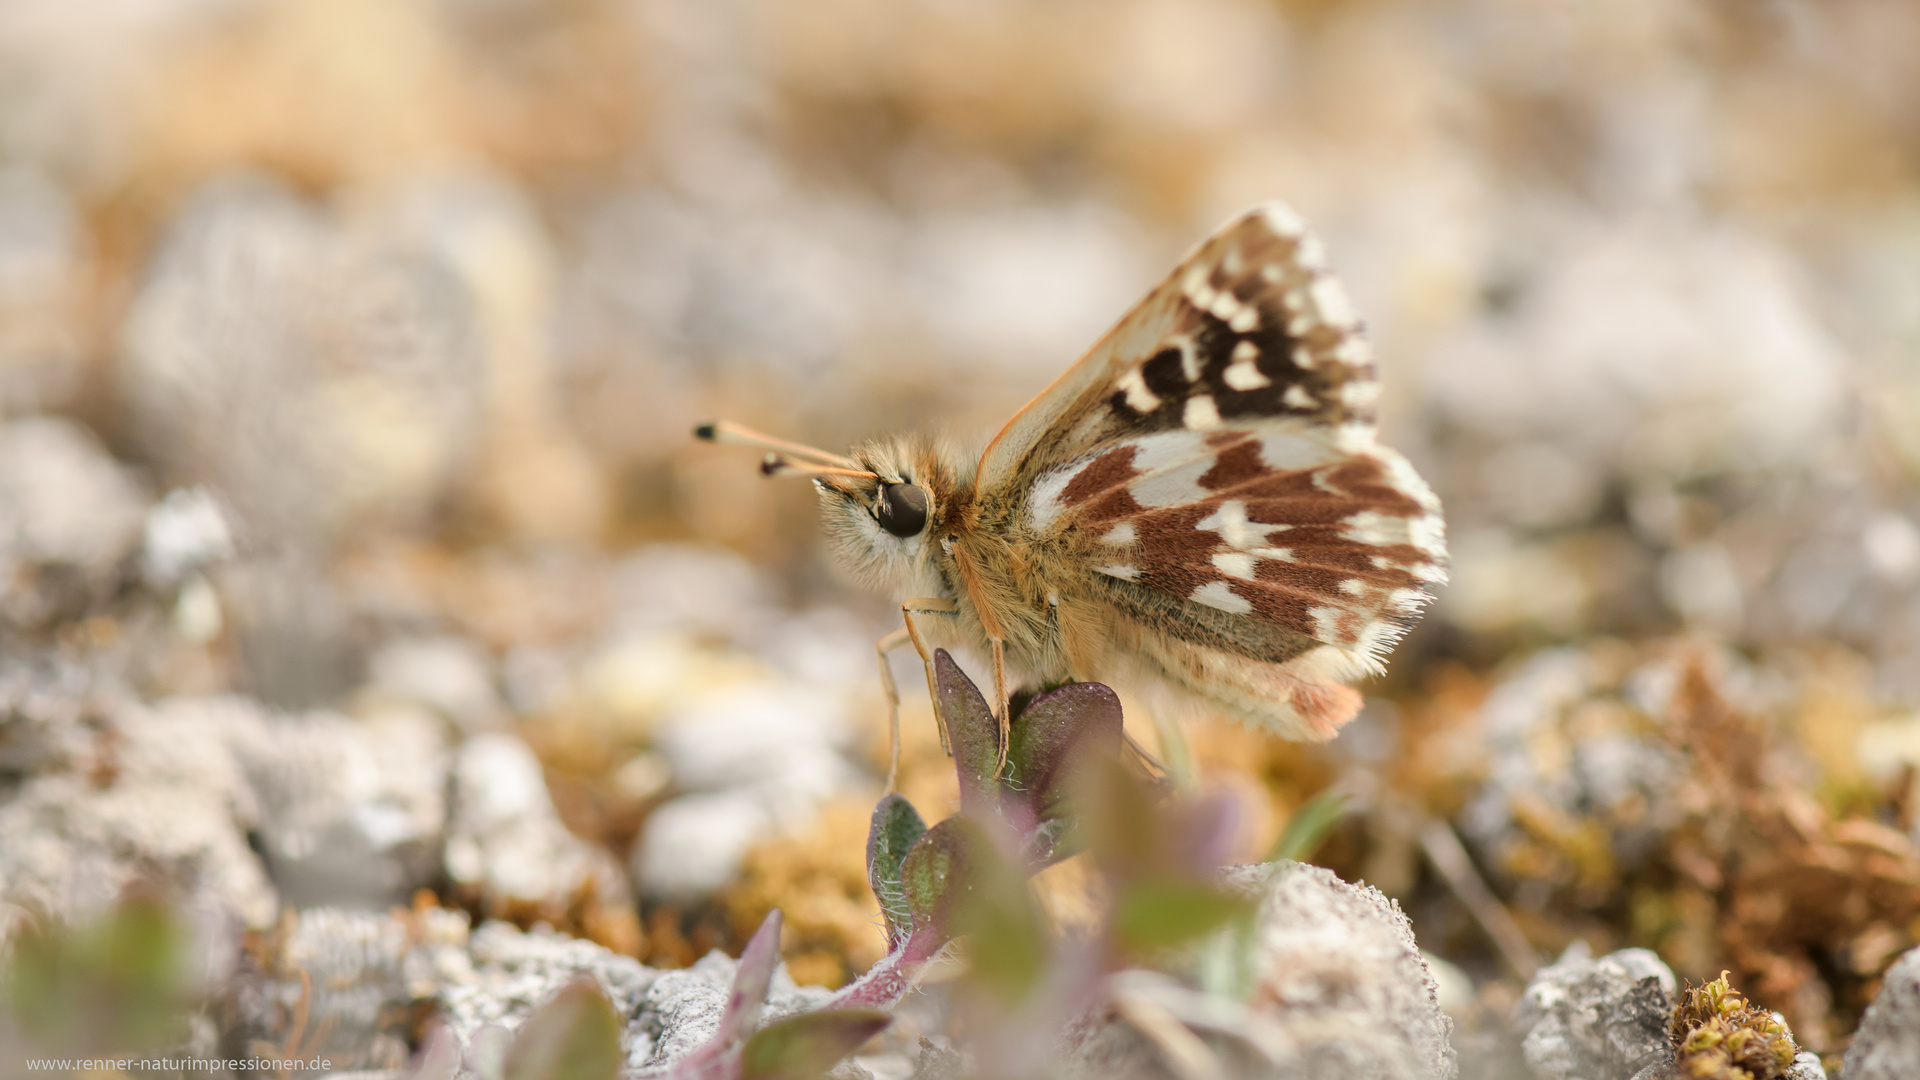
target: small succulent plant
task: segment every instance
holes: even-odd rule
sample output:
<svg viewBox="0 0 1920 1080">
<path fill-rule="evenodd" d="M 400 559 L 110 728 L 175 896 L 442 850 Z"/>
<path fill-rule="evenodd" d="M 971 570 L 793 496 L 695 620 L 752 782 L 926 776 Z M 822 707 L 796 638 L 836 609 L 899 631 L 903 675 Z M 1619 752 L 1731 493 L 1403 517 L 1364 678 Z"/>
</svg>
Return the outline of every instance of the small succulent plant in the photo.
<svg viewBox="0 0 1920 1080">
<path fill-rule="evenodd" d="M 990 1071 L 1012 1076 L 1059 1024 L 1092 1006 L 1108 973 L 1185 945 L 1249 914 L 1246 900 L 1216 889 L 1211 877 L 1224 858 L 1233 814 L 1223 801 L 1168 805 L 1163 792 L 1123 764 L 1122 714 L 1117 695 L 1100 683 L 1072 683 L 1035 695 L 1011 720 L 1003 755 L 998 724 L 982 693 L 945 651 L 937 651 L 934 676 L 959 782 L 961 812 L 929 827 L 907 799 L 890 793 L 874 809 L 867 850 L 869 881 L 882 909 L 890 952 L 875 967 L 836 994 L 822 1009 L 750 1032 L 774 964 L 779 912 L 772 913 L 743 954 L 727 1015 L 714 1039 L 672 1069 L 683 1080 L 807 1075 L 823 1071 L 887 1025 L 890 1013 L 932 959 L 965 938 L 968 973 L 961 991 L 1001 1037 L 984 1051 Z M 1031 875 L 1084 849 L 1106 880 L 1112 905 L 1099 932 L 1084 940 L 1056 940 L 1025 885 Z"/>
</svg>

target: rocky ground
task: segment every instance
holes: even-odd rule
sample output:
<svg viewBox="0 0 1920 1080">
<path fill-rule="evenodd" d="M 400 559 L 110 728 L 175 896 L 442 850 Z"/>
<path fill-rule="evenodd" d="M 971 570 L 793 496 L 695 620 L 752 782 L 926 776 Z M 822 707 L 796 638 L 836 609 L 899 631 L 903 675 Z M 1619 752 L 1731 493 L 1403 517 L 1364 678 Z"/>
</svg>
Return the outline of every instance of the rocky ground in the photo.
<svg viewBox="0 0 1920 1080">
<path fill-rule="evenodd" d="M 0 3 L 0 938 L 7 953 L 0 1073 L 29 1054 L 166 1044 L 234 1056 L 314 1051 L 365 1075 L 511 1074 L 518 1021 L 581 976 L 612 1003 L 625 1070 L 660 1069 L 718 1031 L 737 955 L 772 908 L 786 914 L 769 1016 L 796 1014 L 882 960 L 890 944 L 864 855 L 886 749 L 871 647 L 896 614 L 835 575 L 803 486 L 763 483 L 751 455 L 688 441 L 691 424 L 722 415 L 835 448 L 879 433 L 929 428 L 978 445 L 1218 221 L 1258 199 L 1287 198 L 1316 226 L 1370 326 L 1382 370 L 1384 431 L 1446 504 L 1453 577 L 1339 740 L 1302 748 L 1197 715 L 1172 728 L 1129 695 L 1130 727 L 1188 794 L 1239 808 L 1221 857 L 1261 911 L 1258 949 L 1280 976 L 1223 997 L 1178 964 L 1132 967 L 1056 1046 L 1066 1073 L 1567 1077 L 1920 1076 L 1920 315 L 1919 9 L 1901 3 L 1616 3 L 1573 10 L 1504 0 L 1068 0 L 1040 5 L 831 0 L 120 0 Z M 964 980 L 948 971 L 846 1073 L 964 1076 Z M 934 821 L 960 798 L 908 663 L 901 792 Z M 1034 892 L 1066 941 L 1103 919 L 1102 878 L 1081 859 L 1041 873 Z"/>
</svg>

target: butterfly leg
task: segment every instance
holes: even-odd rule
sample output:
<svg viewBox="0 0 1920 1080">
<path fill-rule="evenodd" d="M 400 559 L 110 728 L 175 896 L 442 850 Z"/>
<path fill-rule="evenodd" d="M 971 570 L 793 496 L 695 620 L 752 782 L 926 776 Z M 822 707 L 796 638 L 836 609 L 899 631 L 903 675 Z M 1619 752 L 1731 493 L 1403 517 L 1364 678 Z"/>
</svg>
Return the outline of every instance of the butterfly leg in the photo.
<svg viewBox="0 0 1920 1080">
<path fill-rule="evenodd" d="M 885 635 L 875 643 L 882 686 L 888 703 L 889 723 L 889 768 L 885 794 L 893 794 L 896 789 L 900 752 L 900 694 L 889 663 L 889 653 L 910 640 L 907 628 L 902 627 Z"/>
<path fill-rule="evenodd" d="M 990 639 L 995 687 L 998 706 L 996 712 L 999 730 L 999 753 L 996 776 L 1004 772 L 1010 739 L 1010 698 L 1005 669 L 1004 645 L 1002 639 L 996 637 Z"/>
<path fill-rule="evenodd" d="M 921 635 L 914 619 L 915 614 L 937 614 L 952 615 L 957 612 L 957 605 L 952 601 L 934 598 L 917 598 L 904 601 L 901 606 L 905 631 L 922 659 L 929 693 L 944 752 L 951 756 L 952 752 L 946 723 L 940 705 L 932 652 Z"/>
</svg>

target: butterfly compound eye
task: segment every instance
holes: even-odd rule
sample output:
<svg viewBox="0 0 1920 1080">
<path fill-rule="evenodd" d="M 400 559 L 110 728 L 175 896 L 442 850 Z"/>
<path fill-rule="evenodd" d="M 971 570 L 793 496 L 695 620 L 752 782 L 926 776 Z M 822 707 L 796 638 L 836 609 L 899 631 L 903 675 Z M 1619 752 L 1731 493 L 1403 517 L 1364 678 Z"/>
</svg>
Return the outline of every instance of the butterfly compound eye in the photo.
<svg viewBox="0 0 1920 1080">
<path fill-rule="evenodd" d="M 882 489 L 876 512 L 877 519 L 883 528 L 893 535 L 904 538 L 916 535 L 926 527 L 928 500 L 924 489 L 909 483 L 887 485 Z"/>
</svg>

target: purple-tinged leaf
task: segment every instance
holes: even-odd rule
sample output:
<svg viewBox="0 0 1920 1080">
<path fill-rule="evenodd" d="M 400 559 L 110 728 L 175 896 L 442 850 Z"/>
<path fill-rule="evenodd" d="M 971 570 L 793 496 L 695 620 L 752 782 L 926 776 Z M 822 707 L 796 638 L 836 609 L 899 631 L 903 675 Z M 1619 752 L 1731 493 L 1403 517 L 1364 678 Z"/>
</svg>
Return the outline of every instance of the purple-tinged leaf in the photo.
<svg viewBox="0 0 1920 1080">
<path fill-rule="evenodd" d="M 1150 786 L 1127 767 L 1117 754 L 1087 754 L 1076 763 L 1070 788 L 1076 840 L 1089 850 L 1095 863 L 1110 878 L 1124 883 L 1170 872 L 1181 857 L 1175 848 L 1175 833 L 1164 806 L 1154 798 Z"/>
<path fill-rule="evenodd" d="M 1038 818 L 1044 820 L 1062 814 L 1066 794 L 1064 780 L 1072 771 L 1071 759 L 1089 753 L 1119 754 L 1124 720 L 1118 697 L 1109 687 L 1098 683 L 1071 683 L 1035 697 L 1013 722 L 1009 744 L 1010 785 L 1020 790 Z"/>
<path fill-rule="evenodd" d="M 620 1040 L 622 1024 L 605 996 L 591 980 L 582 979 L 568 985 L 529 1017 L 506 1052 L 502 1072 L 503 1080 L 615 1080 L 624 1061 Z"/>
<path fill-rule="evenodd" d="M 998 796 L 997 776 L 1000 765 L 999 722 L 976 686 L 945 650 L 935 650 L 935 679 L 954 761 L 959 777 L 961 810 L 963 814 L 993 813 L 997 808 Z"/>
<path fill-rule="evenodd" d="M 859 978 L 841 989 L 822 1007 L 829 1008 L 868 1008 L 891 1009 L 912 989 L 922 969 L 948 942 L 948 937 L 932 927 L 923 927 L 914 931 L 900 944 Z"/>
<path fill-rule="evenodd" d="M 910 848 L 927 830 L 923 820 L 913 806 L 899 794 L 886 795 L 876 806 L 872 818 L 867 850 L 867 866 L 870 885 L 880 905 L 886 927 L 889 949 L 897 948 L 912 928 L 912 912 L 901 883 L 902 865 Z"/>
<path fill-rule="evenodd" d="M 1223 792 L 1195 800 L 1180 808 L 1173 836 L 1173 852 L 1177 866 L 1186 873 L 1198 876 L 1208 875 L 1229 861 L 1243 820 L 1241 804 L 1229 793 Z"/>
<path fill-rule="evenodd" d="M 748 1039 L 741 1053 L 741 1080 L 808 1080 L 822 1075 L 891 1023 L 891 1016 L 877 1009 L 832 1009 L 806 1013 L 772 1023 Z"/>
<path fill-rule="evenodd" d="M 776 907 L 770 912 L 743 950 L 739 959 L 729 998 L 715 1037 L 715 1043 L 731 1042 L 744 1036 L 757 1022 L 768 992 L 773 974 L 779 963 L 779 942 L 783 913 Z"/>
</svg>

